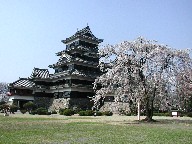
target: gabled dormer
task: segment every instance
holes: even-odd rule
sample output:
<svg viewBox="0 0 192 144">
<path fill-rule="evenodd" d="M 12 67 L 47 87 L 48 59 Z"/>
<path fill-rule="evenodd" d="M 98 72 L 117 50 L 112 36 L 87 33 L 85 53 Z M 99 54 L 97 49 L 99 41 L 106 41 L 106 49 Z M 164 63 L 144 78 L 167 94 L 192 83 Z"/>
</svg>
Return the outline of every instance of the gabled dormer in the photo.
<svg viewBox="0 0 192 144">
<path fill-rule="evenodd" d="M 48 69 L 46 69 L 34 68 L 30 77 L 29 78 L 34 80 L 37 79 L 46 79 L 50 77 L 50 75 Z"/>
</svg>

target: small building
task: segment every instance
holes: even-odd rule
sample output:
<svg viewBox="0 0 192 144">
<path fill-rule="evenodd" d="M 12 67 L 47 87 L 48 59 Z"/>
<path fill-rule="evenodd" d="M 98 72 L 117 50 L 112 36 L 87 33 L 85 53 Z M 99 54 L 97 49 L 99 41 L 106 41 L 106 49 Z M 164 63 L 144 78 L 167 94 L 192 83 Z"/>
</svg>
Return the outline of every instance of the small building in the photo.
<svg viewBox="0 0 192 144">
<path fill-rule="evenodd" d="M 9 95 L 9 99 L 8 103 L 10 104 L 14 104 L 18 106 L 18 107 L 22 109 L 23 108 L 23 104 L 25 104 L 25 103 L 30 101 L 34 101 L 34 97 L 33 92 L 34 82 L 33 82 L 26 78 L 18 78 L 20 79 L 14 82 L 9 85 L 10 94 Z"/>
</svg>

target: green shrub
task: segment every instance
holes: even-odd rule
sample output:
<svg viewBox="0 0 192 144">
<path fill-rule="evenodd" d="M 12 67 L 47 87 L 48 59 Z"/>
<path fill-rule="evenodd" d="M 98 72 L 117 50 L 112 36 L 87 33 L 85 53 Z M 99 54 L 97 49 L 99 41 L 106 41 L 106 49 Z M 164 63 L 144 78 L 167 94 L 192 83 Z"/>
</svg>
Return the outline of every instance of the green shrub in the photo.
<svg viewBox="0 0 192 144">
<path fill-rule="evenodd" d="M 110 111 L 106 111 L 102 113 L 104 114 L 102 115 L 108 116 L 112 116 L 114 114 Z"/>
<path fill-rule="evenodd" d="M 164 112 L 164 116 L 171 116 L 171 113 L 170 112 L 166 112 L 165 114 Z"/>
<path fill-rule="evenodd" d="M 11 105 L 10 108 L 10 112 L 12 113 L 17 112 L 18 108 L 16 105 Z"/>
<path fill-rule="evenodd" d="M 63 115 L 68 116 L 74 115 L 74 111 L 71 109 L 66 109 L 63 111 Z"/>
<path fill-rule="evenodd" d="M 63 115 L 63 113 L 65 109 L 61 108 L 59 110 L 59 114 L 62 115 Z"/>
<path fill-rule="evenodd" d="M 33 110 L 29 113 L 33 115 L 37 114 L 37 111 L 36 110 Z"/>
<path fill-rule="evenodd" d="M 51 115 L 51 112 L 48 112 L 47 110 L 46 115 Z"/>
<path fill-rule="evenodd" d="M 78 114 L 81 110 L 80 108 L 73 108 L 74 114 Z"/>
<path fill-rule="evenodd" d="M 153 116 L 162 116 L 162 113 L 153 113 Z"/>
<path fill-rule="evenodd" d="M 188 112 L 181 112 L 180 115 L 180 117 L 184 117 L 183 116 L 187 117 L 188 116 Z"/>
<path fill-rule="evenodd" d="M 135 115 L 130 112 L 123 110 L 118 111 L 120 112 L 120 115 L 122 115 L 128 116 Z"/>
<path fill-rule="evenodd" d="M 125 113 L 126 116 L 132 116 L 134 114 L 130 113 Z"/>
<path fill-rule="evenodd" d="M 56 114 L 58 113 L 54 110 L 50 113 L 55 114 Z"/>
<path fill-rule="evenodd" d="M 167 112 L 165 113 L 153 113 L 153 116 L 171 116 L 171 114 Z"/>
<path fill-rule="evenodd" d="M 141 112 L 140 115 L 141 116 L 145 116 L 145 112 Z"/>
<path fill-rule="evenodd" d="M 3 105 L 0 105 L 0 111 L 4 110 L 3 109 Z"/>
<path fill-rule="evenodd" d="M 29 112 L 30 112 L 30 111 L 35 109 L 36 107 L 36 105 L 32 102 L 30 101 L 26 103 L 22 106 Z"/>
<path fill-rule="evenodd" d="M 188 112 L 187 115 L 188 117 L 192 117 L 192 112 Z"/>
<path fill-rule="evenodd" d="M 96 116 L 102 116 L 104 114 L 102 112 L 98 111 L 96 112 Z"/>
<path fill-rule="evenodd" d="M 6 102 L 4 101 L 0 101 L 0 105 L 6 104 Z"/>
<path fill-rule="evenodd" d="M 2 107 L 5 111 L 6 108 L 6 110 L 9 109 L 9 105 L 5 104 L 3 104 Z"/>
<path fill-rule="evenodd" d="M 27 111 L 28 110 L 22 109 L 19 111 L 23 114 L 25 114 Z"/>
<path fill-rule="evenodd" d="M 78 114 L 81 116 L 93 116 L 94 115 L 94 111 L 90 110 L 85 110 L 87 111 L 80 111 Z"/>
<path fill-rule="evenodd" d="M 92 110 L 86 110 L 85 112 L 86 116 L 93 116 L 94 115 L 94 111 Z"/>
<path fill-rule="evenodd" d="M 85 116 L 85 111 L 80 111 L 78 112 L 79 116 Z"/>
<path fill-rule="evenodd" d="M 36 110 L 36 111 L 38 115 L 46 115 L 48 111 L 46 108 L 41 107 Z"/>
<path fill-rule="evenodd" d="M 9 105 L 5 104 L 1 104 L 3 105 L 0 105 L 0 111 L 2 111 L 2 113 L 7 112 L 9 109 Z"/>
</svg>

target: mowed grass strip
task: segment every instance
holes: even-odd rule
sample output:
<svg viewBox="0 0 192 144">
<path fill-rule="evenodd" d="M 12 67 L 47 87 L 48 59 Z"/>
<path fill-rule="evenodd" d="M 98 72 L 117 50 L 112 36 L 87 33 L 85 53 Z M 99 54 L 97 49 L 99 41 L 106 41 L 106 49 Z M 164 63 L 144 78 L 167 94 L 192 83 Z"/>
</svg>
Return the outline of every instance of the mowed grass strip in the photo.
<svg viewBox="0 0 192 144">
<path fill-rule="evenodd" d="M 164 144 L 181 144 L 188 144 L 192 143 L 192 121 L 170 121 L 163 120 L 159 122 L 155 123 L 134 123 L 126 122 L 119 125 L 113 125 L 105 123 L 81 121 L 78 122 L 73 119 L 68 118 L 67 120 L 63 119 L 37 118 L 26 118 L 6 117 L 0 116 L 0 143 L 5 144 L 35 143 L 49 143 L 82 144 L 96 144 L 94 143 L 101 144 L 137 144 L 135 143 L 159 144 L 163 143 Z"/>
</svg>

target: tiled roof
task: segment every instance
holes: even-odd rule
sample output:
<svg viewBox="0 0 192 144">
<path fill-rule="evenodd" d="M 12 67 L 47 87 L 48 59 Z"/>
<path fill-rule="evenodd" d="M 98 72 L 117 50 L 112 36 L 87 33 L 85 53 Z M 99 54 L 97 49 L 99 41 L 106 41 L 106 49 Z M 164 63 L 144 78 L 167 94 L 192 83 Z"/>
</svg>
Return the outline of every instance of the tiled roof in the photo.
<svg viewBox="0 0 192 144">
<path fill-rule="evenodd" d="M 88 47 L 80 45 L 76 46 L 74 46 L 66 48 L 65 52 L 66 51 L 69 52 L 73 50 L 73 51 L 77 51 L 78 49 L 79 52 L 83 52 L 82 51 L 87 53 L 91 53 L 98 54 L 98 49 L 97 47 Z M 98 56 L 100 55 L 96 55 Z"/>
<path fill-rule="evenodd" d="M 70 71 L 64 71 L 59 73 L 53 74 L 50 78 L 50 79 L 59 78 L 61 77 L 70 75 Z"/>
<path fill-rule="evenodd" d="M 60 57 L 59 61 L 71 61 L 72 58 L 73 57 L 68 54 L 64 52 L 63 51 Z"/>
<path fill-rule="evenodd" d="M 97 43 L 103 42 L 103 39 L 99 39 L 94 36 L 91 31 L 89 27 L 89 26 L 86 27 L 78 31 L 72 36 L 68 38 L 67 38 L 64 40 L 61 41 L 64 43 L 66 43 L 76 38 L 80 37 L 91 40 L 95 41 L 99 42 Z"/>
<path fill-rule="evenodd" d="M 73 71 L 71 75 L 83 76 L 84 77 L 96 78 L 98 75 L 97 73 L 91 72 L 93 73 L 89 72 L 80 71 L 76 69 L 75 69 L 74 73 Z"/>
<path fill-rule="evenodd" d="M 70 62 L 79 62 L 85 64 L 87 64 L 91 66 L 91 65 L 94 66 L 98 66 L 99 63 L 94 62 L 85 60 L 82 59 L 77 57 L 76 58 L 72 58 L 72 56 L 70 59 L 66 60 L 59 59 L 61 60 L 56 63 L 48 66 L 51 68 L 52 68 L 66 64 Z"/>
<path fill-rule="evenodd" d="M 50 77 L 50 79 L 59 78 L 65 76 L 72 76 L 72 75 L 76 76 L 80 76 L 88 78 L 95 78 L 99 75 L 98 74 L 93 72 L 93 73 L 88 72 L 80 71 L 76 69 L 75 70 L 71 72 L 69 71 L 65 71 L 58 73 L 55 74 Z"/>
<path fill-rule="evenodd" d="M 77 50 L 82 52 L 83 51 L 88 53 L 92 53 L 97 54 L 98 52 L 98 48 L 94 47 L 94 49 L 92 46 L 92 48 L 84 46 L 78 45 L 79 46 L 74 46 L 70 47 L 65 50 L 63 50 L 61 51 L 56 53 L 57 56 L 60 56 L 64 53 L 68 52 L 72 50 Z"/>
<path fill-rule="evenodd" d="M 28 78 L 18 78 L 20 79 L 10 84 L 9 86 L 18 87 L 22 87 L 22 88 L 26 87 L 27 88 L 31 88 L 35 85 L 34 82 L 30 81 Z"/>
<path fill-rule="evenodd" d="M 48 69 L 44 69 L 34 68 L 32 73 L 30 77 L 31 78 L 40 78 L 43 79 L 51 77 L 50 76 Z"/>
</svg>

